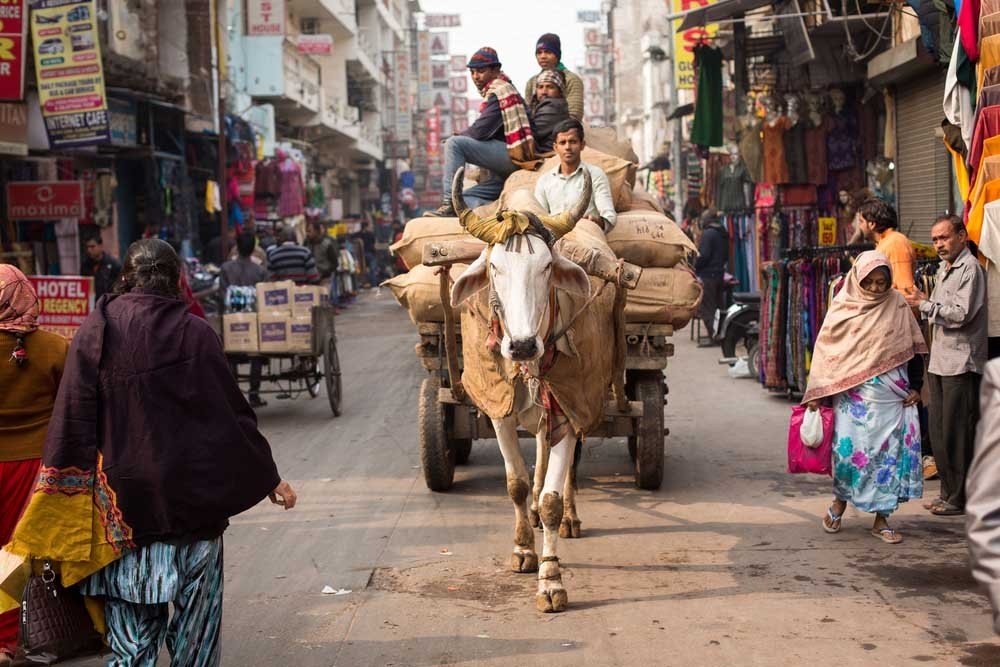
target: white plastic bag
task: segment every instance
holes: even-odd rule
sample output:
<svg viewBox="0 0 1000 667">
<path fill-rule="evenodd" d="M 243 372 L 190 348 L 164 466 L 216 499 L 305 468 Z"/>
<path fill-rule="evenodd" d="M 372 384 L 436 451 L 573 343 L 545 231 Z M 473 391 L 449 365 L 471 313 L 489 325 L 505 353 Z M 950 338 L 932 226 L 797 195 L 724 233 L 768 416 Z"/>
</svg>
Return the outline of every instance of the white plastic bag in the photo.
<svg viewBox="0 0 1000 667">
<path fill-rule="evenodd" d="M 813 448 L 819 447 L 822 444 L 824 435 L 823 426 L 823 422 L 820 410 L 807 410 L 804 415 L 800 428 L 800 437 L 802 442 L 806 447 Z"/>
</svg>

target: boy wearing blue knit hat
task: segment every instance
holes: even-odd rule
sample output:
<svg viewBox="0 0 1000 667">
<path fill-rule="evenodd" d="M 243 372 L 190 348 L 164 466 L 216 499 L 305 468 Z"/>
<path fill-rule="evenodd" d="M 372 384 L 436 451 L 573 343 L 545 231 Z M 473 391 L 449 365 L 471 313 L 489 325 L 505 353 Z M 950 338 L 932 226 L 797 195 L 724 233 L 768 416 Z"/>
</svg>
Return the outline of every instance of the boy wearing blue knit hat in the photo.
<svg viewBox="0 0 1000 667">
<path fill-rule="evenodd" d="M 565 81 L 564 96 L 568 104 L 570 116 L 582 122 L 584 113 L 584 90 L 583 83 L 579 76 L 567 69 L 561 61 L 562 54 L 560 37 L 553 33 L 545 33 L 537 40 L 535 53 L 537 61 L 542 71 L 549 70 L 557 70 L 562 74 Z M 537 75 L 531 78 L 526 86 L 524 98 L 529 101 L 534 97 Z"/>
</svg>

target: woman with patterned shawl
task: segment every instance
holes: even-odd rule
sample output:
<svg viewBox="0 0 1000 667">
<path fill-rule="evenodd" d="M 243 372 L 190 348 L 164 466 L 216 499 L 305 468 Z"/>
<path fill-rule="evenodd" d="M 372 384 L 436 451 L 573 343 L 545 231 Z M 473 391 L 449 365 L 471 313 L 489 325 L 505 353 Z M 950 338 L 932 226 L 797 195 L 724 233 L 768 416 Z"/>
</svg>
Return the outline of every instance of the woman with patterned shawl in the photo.
<svg viewBox="0 0 1000 667">
<path fill-rule="evenodd" d="M 65 587 L 78 583 L 84 595 L 103 598 L 112 665 L 152 666 L 165 639 L 174 664 L 187 667 L 219 665 L 222 588 L 222 535 L 231 518 L 267 497 L 289 510 L 296 502 L 295 492 L 279 476 L 268 445 L 229 368 L 217 336 L 206 321 L 190 314 L 179 290 L 180 260 L 167 242 L 147 238 L 131 245 L 115 294 L 104 295 L 74 337 L 46 438 L 38 484 L 6 550 L 21 557 L 57 561 Z"/>
<path fill-rule="evenodd" d="M 900 503 L 923 495 L 919 416 L 916 408 L 923 379 L 923 357 L 928 350 L 918 325 L 902 295 L 891 288 L 892 278 L 889 262 L 883 254 L 873 251 L 860 254 L 846 278 L 844 286 L 834 299 L 816 341 L 807 389 L 802 402 L 815 411 L 823 400 L 831 400 L 835 411 L 833 453 L 834 501 L 823 518 L 823 529 L 829 533 L 839 532 L 848 501 L 862 511 L 876 514 L 871 534 L 892 545 L 902 541 L 902 535 L 888 526 L 888 518 Z"/>
<path fill-rule="evenodd" d="M 13 265 L 0 264 L 0 392 L 0 544 L 8 541 L 37 481 L 44 441 L 66 358 L 68 343 L 63 337 L 38 328 L 39 301 L 34 288 L 22 272 Z M 16 649 L 19 620 L 17 609 L 0 614 L 0 666 L 9 663 Z"/>
</svg>

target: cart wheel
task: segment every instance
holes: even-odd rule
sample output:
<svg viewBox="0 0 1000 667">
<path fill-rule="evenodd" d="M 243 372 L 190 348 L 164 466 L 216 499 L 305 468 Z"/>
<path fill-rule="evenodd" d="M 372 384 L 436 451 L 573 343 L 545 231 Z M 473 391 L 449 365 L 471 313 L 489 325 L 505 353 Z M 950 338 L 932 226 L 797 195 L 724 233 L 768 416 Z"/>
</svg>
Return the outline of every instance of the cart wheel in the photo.
<svg viewBox="0 0 1000 667">
<path fill-rule="evenodd" d="M 455 452 L 456 464 L 460 465 L 464 465 L 468 463 L 471 453 L 473 442 L 471 439 L 451 439 L 451 445 Z"/>
<path fill-rule="evenodd" d="M 418 422 L 422 465 L 426 484 L 431 491 L 448 491 L 453 484 L 456 459 L 456 450 L 450 446 L 445 427 L 445 406 L 439 402 L 438 396 L 440 385 L 440 378 L 430 377 L 423 380 L 419 395 L 419 409 Z"/>
<path fill-rule="evenodd" d="M 333 417 L 341 416 L 342 385 L 341 370 L 336 347 L 336 339 L 331 335 L 327 341 L 323 356 L 324 370 L 328 398 Z"/>
<path fill-rule="evenodd" d="M 751 345 L 748 351 L 748 369 L 753 379 L 757 380 L 759 379 L 760 359 L 760 349 L 759 342 L 755 340 Z"/>
<path fill-rule="evenodd" d="M 323 380 L 323 375 L 320 373 L 317 360 L 314 356 L 309 359 L 309 364 L 306 370 L 306 389 L 311 398 L 316 398 L 319 394 L 319 390 Z"/>
<path fill-rule="evenodd" d="M 647 372 L 635 379 L 636 398 L 643 403 L 643 415 L 639 421 L 635 439 L 636 443 L 635 467 L 636 473 L 636 485 L 640 488 L 648 490 L 658 489 L 662 484 L 664 465 L 664 379 L 661 372 Z"/>
</svg>

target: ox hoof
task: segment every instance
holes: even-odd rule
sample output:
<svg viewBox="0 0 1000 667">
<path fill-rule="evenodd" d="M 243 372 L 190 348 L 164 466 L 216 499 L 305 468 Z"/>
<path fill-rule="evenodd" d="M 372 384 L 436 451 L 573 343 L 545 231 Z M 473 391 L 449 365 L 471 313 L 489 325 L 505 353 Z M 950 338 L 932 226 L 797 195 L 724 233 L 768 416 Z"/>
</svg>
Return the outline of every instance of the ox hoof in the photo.
<svg viewBox="0 0 1000 667">
<path fill-rule="evenodd" d="M 516 552 L 512 553 L 510 562 L 512 571 L 520 573 L 532 573 L 538 571 L 538 556 L 532 551 L 526 551 L 522 552 Z"/>
<path fill-rule="evenodd" d="M 559 538 L 579 538 L 581 535 L 581 520 L 572 520 L 567 517 L 564 517 L 560 525 L 559 532 Z"/>
<path fill-rule="evenodd" d="M 529 519 L 531 524 L 533 528 L 538 529 L 542 529 L 542 525 L 539 513 L 537 509 L 533 508 L 529 510 Z"/>
<path fill-rule="evenodd" d="M 565 611 L 568 606 L 568 595 L 565 589 L 559 588 L 540 591 L 536 594 L 536 608 L 539 612 L 546 613 L 557 613 Z"/>
</svg>

